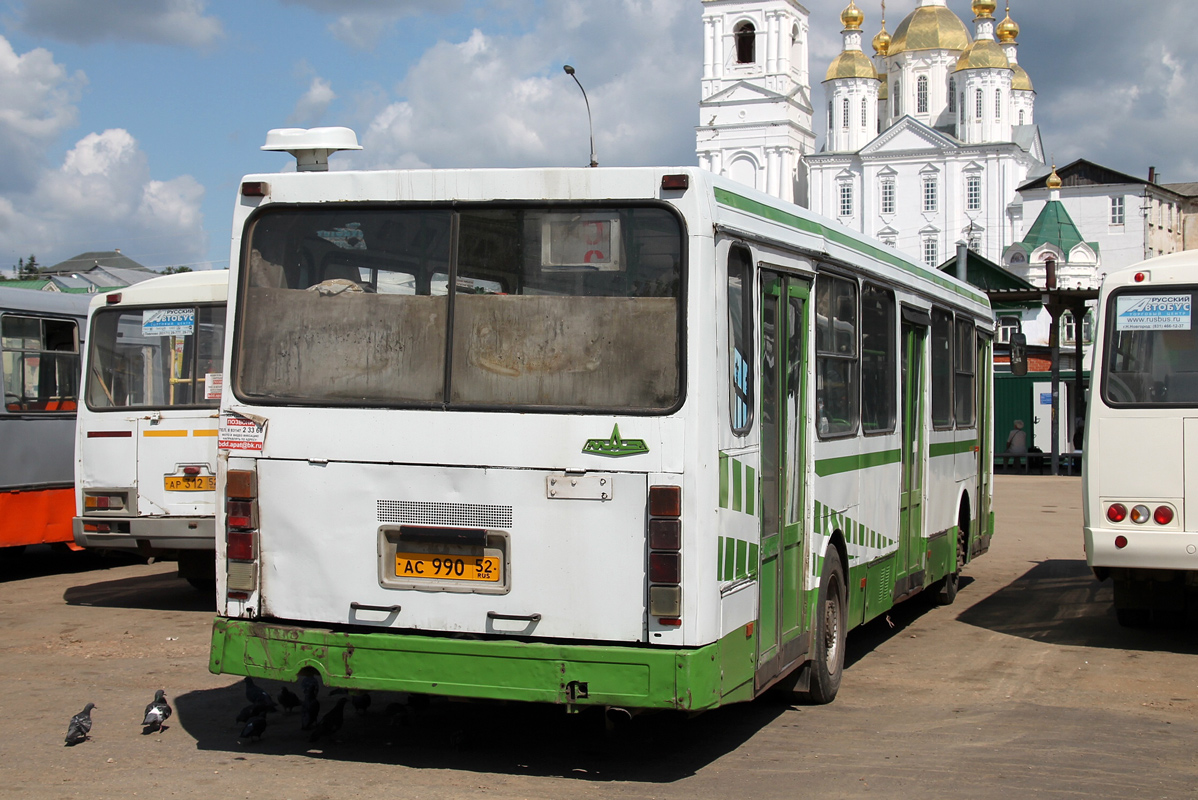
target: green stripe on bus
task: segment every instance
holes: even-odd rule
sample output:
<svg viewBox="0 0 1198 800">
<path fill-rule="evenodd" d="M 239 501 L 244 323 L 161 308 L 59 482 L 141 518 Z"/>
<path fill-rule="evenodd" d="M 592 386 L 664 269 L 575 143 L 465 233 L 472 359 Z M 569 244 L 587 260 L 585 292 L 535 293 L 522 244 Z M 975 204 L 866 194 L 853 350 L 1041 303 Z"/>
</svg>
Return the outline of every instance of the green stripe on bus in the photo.
<svg viewBox="0 0 1198 800">
<path fill-rule="evenodd" d="M 822 477 L 874 467 L 897 463 L 901 460 L 901 449 L 888 450 L 820 460 L 815 461 L 815 470 L 817 475 Z"/>
<path fill-rule="evenodd" d="M 989 305 L 985 297 L 951 281 L 945 276 L 907 261 L 884 249 L 861 242 L 842 231 L 736 194 L 728 190 L 717 187 L 714 191 L 717 203 L 805 232 L 821 236 L 826 239 L 930 281 L 943 288 L 979 303 Z"/>
<path fill-rule="evenodd" d="M 719 508 L 728 508 L 729 498 L 729 476 L 728 474 L 730 458 L 726 454 L 720 453 L 719 458 Z"/>
<path fill-rule="evenodd" d="M 757 486 L 755 470 L 751 467 L 745 466 L 746 479 L 745 480 L 745 500 L 744 507 L 745 513 L 751 515 L 755 514 Z"/>
<path fill-rule="evenodd" d="M 746 568 L 748 551 L 748 543 L 742 540 L 735 540 L 736 550 L 735 578 L 739 579 L 747 576 Z"/>
<path fill-rule="evenodd" d="M 971 452 L 976 448 L 978 443 L 976 439 L 960 442 L 952 442 L 933 444 L 929 446 L 929 455 L 934 458 L 943 456 L 960 454 L 961 453 Z"/>
<path fill-rule="evenodd" d="M 739 462 L 733 459 L 732 484 L 732 493 L 731 506 L 733 511 L 741 511 L 743 507 L 742 502 L 743 491 L 741 466 Z"/>
</svg>

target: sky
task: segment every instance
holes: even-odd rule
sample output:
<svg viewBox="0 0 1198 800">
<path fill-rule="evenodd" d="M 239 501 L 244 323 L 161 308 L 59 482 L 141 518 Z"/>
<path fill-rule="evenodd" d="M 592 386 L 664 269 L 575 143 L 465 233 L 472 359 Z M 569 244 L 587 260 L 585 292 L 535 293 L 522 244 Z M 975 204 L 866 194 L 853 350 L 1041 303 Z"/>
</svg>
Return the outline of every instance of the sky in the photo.
<svg viewBox="0 0 1198 800">
<path fill-rule="evenodd" d="M 693 165 L 702 61 L 702 0 L 19 0 L 0 0 L 0 152 L 7 162 L 0 172 L 0 270 L 33 253 L 46 266 L 86 251 L 117 249 L 147 267 L 227 268 L 233 200 L 243 174 L 294 169 L 289 154 L 259 151 L 270 128 L 340 125 L 354 129 L 364 150 L 332 156 L 333 169 L 559 166 L 585 166 L 589 160 L 586 108 L 563 64 L 573 64 L 590 100 L 598 159 L 602 166 Z M 1197 181 L 1198 53 L 1192 45 L 1198 26 L 1198 3 L 1193 0 L 1012 0 L 1011 15 L 1021 27 L 1019 58 L 1037 90 L 1036 115 L 1046 149 L 1060 166 L 1081 157 L 1141 178 L 1155 165 L 1163 182 Z M 841 46 L 841 0 L 805 0 L 811 15 L 811 76 L 818 83 Z M 917 0 L 888 0 L 887 27 L 892 33 Z M 868 41 L 879 28 L 879 0 L 860 0 Z M 973 29 L 969 0 L 948 0 L 948 6 Z M 823 86 L 813 86 L 814 106 L 823 107 Z M 823 114 L 814 114 L 821 147 Z"/>
</svg>

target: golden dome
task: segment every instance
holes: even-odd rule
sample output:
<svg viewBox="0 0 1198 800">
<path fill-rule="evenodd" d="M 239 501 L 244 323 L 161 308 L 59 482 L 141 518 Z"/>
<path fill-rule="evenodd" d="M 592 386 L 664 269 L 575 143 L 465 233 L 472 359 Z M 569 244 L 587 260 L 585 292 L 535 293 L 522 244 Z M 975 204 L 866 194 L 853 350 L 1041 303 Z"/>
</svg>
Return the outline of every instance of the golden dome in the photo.
<svg viewBox="0 0 1198 800">
<path fill-rule="evenodd" d="M 973 0 L 972 9 L 976 18 L 992 18 L 997 6 L 996 0 Z"/>
<path fill-rule="evenodd" d="M 999 23 L 996 29 L 996 35 L 1000 42 L 1007 43 L 1015 42 L 1020 32 L 1020 26 L 1011 19 L 1008 7 L 1005 19 Z"/>
<path fill-rule="evenodd" d="M 1047 178 L 1046 183 L 1047 188 L 1051 190 L 1059 190 L 1062 186 L 1063 182 L 1057 173 L 1054 164 L 1050 176 Z"/>
<path fill-rule="evenodd" d="M 1014 73 L 1012 84 L 1012 90 L 1019 91 L 1034 91 L 1033 85 L 1027 72 L 1017 64 L 1012 65 Z"/>
<path fill-rule="evenodd" d="M 980 39 L 971 44 L 960 57 L 954 72 L 975 69 L 1012 69 L 1005 53 L 997 43 L 988 39 Z"/>
<path fill-rule="evenodd" d="M 861 50 L 847 50 L 839 54 L 830 65 L 824 81 L 847 78 L 877 78 L 877 71 L 872 61 Z"/>
<path fill-rule="evenodd" d="M 891 41 L 887 56 L 893 56 L 905 51 L 930 50 L 942 49 L 960 51 L 965 50 L 971 42 L 971 37 L 963 22 L 950 10 L 943 6 L 926 6 L 917 8 L 900 23 Z"/>
<path fill-rule="evenodd" d="M 849 6 L 845 8 L 841 15 L 841 20 L 844 25 L 846 30 L 859 30 L 864 20 L 864 15 L 862 11 L 855 6 L 854 0 L 850 0 Z"/>
<path fill-rule="evenodd" d="M 872 41 L 872 45 L 876 53 L 883 56 L 887 55 L 888 53 L 892 38 L 890 34 L 886 31 L 884 20 L 882 28 L 875 36 Z"/>
</svg>

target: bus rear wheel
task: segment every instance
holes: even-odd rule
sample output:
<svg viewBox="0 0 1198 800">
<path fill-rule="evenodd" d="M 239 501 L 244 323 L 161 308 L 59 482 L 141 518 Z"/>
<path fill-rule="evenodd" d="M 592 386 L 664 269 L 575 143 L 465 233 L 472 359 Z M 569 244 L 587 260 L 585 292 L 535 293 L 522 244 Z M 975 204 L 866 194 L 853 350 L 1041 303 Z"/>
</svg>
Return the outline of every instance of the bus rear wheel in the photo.
<svg viewBox="0 0 1198 800">
<path fill-rule="evenodd" d="M 838 550 L 830 548 L 824 562 L 816 610 L 814 634 L 813 659 L 810 665 L 810 682 L 804 701 L 810 704 L 827 704 L 833 701 L 838 691 L 842 678 L 847 616 L 844 569 Z"/>
</svg>

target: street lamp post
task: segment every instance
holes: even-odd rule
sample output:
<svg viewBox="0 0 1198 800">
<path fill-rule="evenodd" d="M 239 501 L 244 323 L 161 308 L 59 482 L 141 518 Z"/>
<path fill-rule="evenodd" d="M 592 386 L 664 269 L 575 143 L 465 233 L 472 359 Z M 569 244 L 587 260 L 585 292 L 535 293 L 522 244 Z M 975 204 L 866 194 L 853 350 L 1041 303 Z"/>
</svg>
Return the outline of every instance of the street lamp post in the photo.
<svg viewBox="0 0 1198 800">
<path fill-rule="evenodd" d="M 589 103 L 585 90 L 575 74 L 575 69 L 570 65 L 564 65 L 564 71 L 574 79 L 583 95 L 587 110 L 588 118 L 588 126 L 590 134 L 590 146 L 591 150 L 590 161 L 590 167 L 597 167 L 598 165 L 594 142 L 593 125 Z"/>
</svg>

